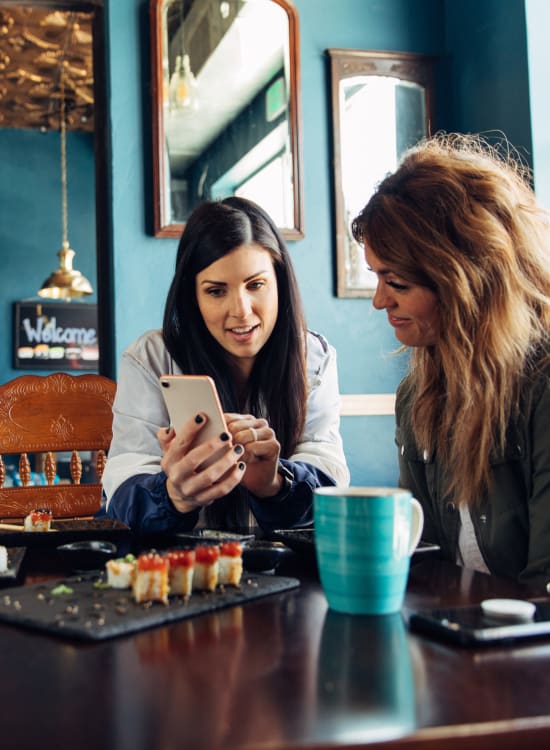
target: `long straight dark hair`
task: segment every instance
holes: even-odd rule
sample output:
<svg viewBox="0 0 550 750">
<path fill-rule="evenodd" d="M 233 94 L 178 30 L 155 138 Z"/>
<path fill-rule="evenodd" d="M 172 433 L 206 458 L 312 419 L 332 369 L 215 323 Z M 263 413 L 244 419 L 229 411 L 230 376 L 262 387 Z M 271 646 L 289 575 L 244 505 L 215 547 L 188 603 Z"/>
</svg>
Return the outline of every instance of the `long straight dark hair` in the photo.
<svg viewBox="0 0 550 750">
<path fill-rule="evenodd" d="M 241 198 L 231 197 L 220 201 L 204 202 L 192 213 L 181 236 L 177 254 L 175 274 L 168 294 L 163 321 L 163 337 L 170 355 L 185 374 L 208 374 L 215 380 L 224 410 L 242 412 L 244 408 L 256 416 L 267 419 L 281 445 L 281 455 L 286 458 L 294 452 L 304 426 L 307 400 L 306 358 L 306 326 L 296 279 L 286 245 L 270 217 L 255 203 Z M 248 383 L 246 402 L 240 403 L 228 363 L 228 354 L 207 329 L 197 303 L 195 281 L 197 274 L 216 261 L 242 245 L 256 243 L 269 252 L 273 260 L 278 290 L 278 315 L 272 334 L 257 356 Z"/>
</svg>

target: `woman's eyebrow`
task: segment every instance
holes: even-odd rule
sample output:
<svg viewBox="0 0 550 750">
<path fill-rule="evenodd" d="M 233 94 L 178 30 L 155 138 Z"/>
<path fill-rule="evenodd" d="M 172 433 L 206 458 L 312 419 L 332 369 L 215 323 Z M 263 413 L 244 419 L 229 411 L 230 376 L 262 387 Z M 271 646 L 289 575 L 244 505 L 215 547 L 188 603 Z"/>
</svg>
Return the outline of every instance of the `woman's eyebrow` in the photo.
<svg viewBox="0 0 550 750">
<path fill-rule="evenodd" d="M 213 284 L 221 286 L 227 286 L 227 282 L 214 280 L 205 279 L 200 282 L 202 286 L 202 284 Z M 258 270 L 243 280 L 243 283 L 245 283 L 260 275 L 265 274 L 269 271 L 265 270 Z"/>
<path fill-rule="evenodd" d="M 247 282 L 260 275 L 268 273 L 268 269 L 263 269 L 257 271 L 248 277 L 244 279 L 244 282 Z"/>
</svg>

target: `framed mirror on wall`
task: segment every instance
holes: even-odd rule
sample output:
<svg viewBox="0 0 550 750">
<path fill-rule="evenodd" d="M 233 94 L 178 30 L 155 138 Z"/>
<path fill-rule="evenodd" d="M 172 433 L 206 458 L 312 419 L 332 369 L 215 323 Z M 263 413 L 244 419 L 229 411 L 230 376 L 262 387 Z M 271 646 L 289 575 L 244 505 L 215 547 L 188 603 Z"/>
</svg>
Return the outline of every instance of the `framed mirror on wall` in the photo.
<svg viewBox="0 0 550 750">
<path fill-rule="evenodd" d="M 433 131 L 433 80 L 434 58 L 418 54 L 338 49 L 327 49 L 330 66 L 334 177 L 334 210 L 336 249 L 336 293 L 338 297 L 373 297 L 376 287 L 376 275 L 369 271 L 365 262 L 363 249 L 351 236 L 351 222 L 368 201 L 378 182 L 388 173 L 394 170 L 403 151 Z"/>
<path fill-rule="evenodd" d="M 109 125 L 106 110 L 105 0 L 0 0 L 0 55 L 2 59 L 0 109 L 0 203 L 9 219 L 0 230 L 0 247 L 12 253 L 0 283 L 0 293 L 7 313 L 11 301 L 36 297 L 39 308 L 41 299 L 36 293 L 50 272 L 57 270 L 56 251 L 61 250 L 66 232 L 76 250 L 75 267 L 92 280 L 97 299 L 97 333 L 99 341 L 99 361 L 95 363 L 100 373 L 112 378 L 114 372 L 113 297 L 111 265 L 110 214 L 110 195 L 106 149 Z M 5 357 L 0 359 L 0 373 L 3 379 L 12 377 L 9 347 L 5 347 Z M 8 340 L 8 321 L 11 315 L 5 314 L 5 340 Z M 45 352 L 38 348 L 44 343 L 35 338 L 38 357 Z M 54 360 L 49 369 L 55 370 L 60 361 Z"/>
<path fill-rule="evenodd" d="M 152 75 L 154 236 L 159 237 L 179 237 L 191 212 L 201 201 L 239 195 L 254 200 L 267 210 L 288 240 L 304 237 L 303 217 L 299 48 L 298 15 L 289 0 L 150 0 Z"/>
</svg>

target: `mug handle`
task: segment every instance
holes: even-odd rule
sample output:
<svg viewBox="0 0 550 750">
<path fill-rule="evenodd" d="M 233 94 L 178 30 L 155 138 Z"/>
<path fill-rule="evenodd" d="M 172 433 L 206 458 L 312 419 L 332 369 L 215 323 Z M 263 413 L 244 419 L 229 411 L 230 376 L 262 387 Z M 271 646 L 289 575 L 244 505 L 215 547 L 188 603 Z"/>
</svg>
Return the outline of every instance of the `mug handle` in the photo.
<svg viewBox="0 0 550 750">
<path fill-rule="evenodd" d="M 409 555 L 412 555 L 418 544 L 422 533 L 424 522 L 424 516 L 422 507 L 418 500 L 414 498 L 411 498 L 412 509 L 411 528 L 411 533 L 409 549 Z"/>
</svg>

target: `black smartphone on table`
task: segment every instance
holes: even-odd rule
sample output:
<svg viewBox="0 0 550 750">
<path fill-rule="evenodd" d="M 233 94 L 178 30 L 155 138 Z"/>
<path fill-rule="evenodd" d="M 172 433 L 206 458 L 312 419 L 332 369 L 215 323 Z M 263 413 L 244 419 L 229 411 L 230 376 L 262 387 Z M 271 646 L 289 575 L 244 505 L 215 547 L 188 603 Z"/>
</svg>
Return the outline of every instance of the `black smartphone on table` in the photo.
<svg viewBox="0 0 550 750">
<path fill-rule="evenodd" d="M 498 614 L 491 613 L 489 606 L 485 609 L 480 605 L 419 611 L 411 614 L 409 620 L 409 627 L 413 631 L 438 638 L 458 645 L 473 646 L 499 644 L 520 639 L 550 637 L 550 600 L 511 600 L 530 605 L 532 612 L 531 616 L 520 618 L 516 613 L 506 614 L 505 610 Z M 488 603 L 495 602 L 510 602 L 510 600 L 487 600 Z"/>
</svg>

